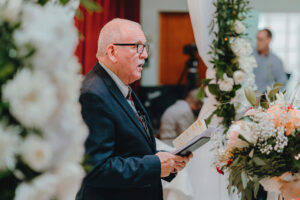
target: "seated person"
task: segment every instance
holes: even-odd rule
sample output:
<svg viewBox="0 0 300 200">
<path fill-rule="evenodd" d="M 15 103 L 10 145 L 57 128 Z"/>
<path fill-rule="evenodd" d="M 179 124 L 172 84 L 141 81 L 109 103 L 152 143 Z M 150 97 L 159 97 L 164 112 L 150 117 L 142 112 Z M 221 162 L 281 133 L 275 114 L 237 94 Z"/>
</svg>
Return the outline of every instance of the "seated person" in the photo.
<svg viewBox="0 0 300 200">
<path fill-rule="evenodd" d="M 159 133 L 160 137 L 161 140 L 172 146 L 172 140 L 174 139 L 190 126 L 197 118 L 200 110 L 202 106 L 202 103 L 196 96 L 198 92 L 198 89 L 193 89 L 195 90 L 190 91 L 187 96 L 184 100 L 178 100 L 165 111 L 162 116 L 160 129 Z"/>
</svg>

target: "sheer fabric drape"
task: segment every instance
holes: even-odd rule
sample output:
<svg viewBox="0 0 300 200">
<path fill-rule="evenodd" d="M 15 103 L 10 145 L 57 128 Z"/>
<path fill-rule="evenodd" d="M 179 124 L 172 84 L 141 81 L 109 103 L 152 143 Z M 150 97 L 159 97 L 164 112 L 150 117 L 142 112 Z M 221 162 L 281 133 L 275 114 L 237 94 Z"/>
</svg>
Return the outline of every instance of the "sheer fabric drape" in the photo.
<svg viewBox="0 0 300 200">
<path fill-rule="evenodd" d="M 209 142 L 194 153 L 194 157 L 190 165 L 191 180 L 194 193 L 193 200 L 205 200 L 207 199 L 218 200 L 239 199 L 235 196 L 228 197 L 227 186 L 227 175 L 221 175 L 217 173 L 215 166 L 212 165 L 213 154 L 211 150 L 213 143 Z M 208 53 L 210 45 L 212 41 L 212 34 L 209 33 L 210 28 L 209 27 L 215 11 L 213 4 L 214 0 L 187 0 L 195 38 L 199 54 L 207 66 L 206 78 L 210 78 L 214 66 L 209 62 L 210 56 Z M 213 96 L 207 93 L 208 97 L 203 106 L 199 115 L 199 118 L 204 119 L 208 117 L 214 110 L 214 106 L 217 102 Z M 219 119 L 215 117 L 212 120 L 211 126 L 219 126 Z"/>
</svg>

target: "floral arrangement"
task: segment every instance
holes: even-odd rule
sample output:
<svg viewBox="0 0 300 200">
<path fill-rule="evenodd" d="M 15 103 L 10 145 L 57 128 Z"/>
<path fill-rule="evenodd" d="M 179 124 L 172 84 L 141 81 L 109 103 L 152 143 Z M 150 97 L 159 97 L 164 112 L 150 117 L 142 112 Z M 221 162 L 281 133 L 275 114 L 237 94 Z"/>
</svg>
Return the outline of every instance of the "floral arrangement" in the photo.
<svg viewBox="0 0 300 200">
<path fill-rule="evenodd" d="M 81 117 L 80 106 L 78 102 L 79 90 L 81 83 L 80 66 L 73 54 L 78 41 L 78 33 L 74 25 L 73 19 L 75 11 L 79 5 L 79 1 L 62 0 L 58 1 L 1 0 L 0 5 L 0 126 L 0 199 L 31 200 L 45 200 L 56 199 L 61 200 L 74 199 L 84 174 L 81 164 L 84 153 L 84 144 L 88 131 Z"/>
<path fill-rule="evenodd" d="M 251 55 L 252 49 L 250 44 L 244 37 L 246 28 L 242 22 L 246 17 L 246 15 L 249 10 L 249 0 L 218 0 L 213 4 L 216 8 L 215 15 L 211 25 L 211 33 L 214 34 L 215 38 L 212 43 L 210 54 L 212 54 L 212 59 L 213 69 L 208 69 L 207 78 L 202 80 L 202 87 L 199 93 L 199 97 L 203 98 L 205 94 L 204 89 L 206 86 L 210 94 L 214 96 L 217 102 L 215 106 L 216 108 L 207 120 L 208 125 L 210 122 L 212 117 L 215 115 L 221 119 L 221 124 L 226 132 L 233 121 L 241 116 L 250 105 L 247 102 L 243 91 L 243 87 L 256 89 L 254 79 L 253 68 L 257 66 L 255 58 Z"/>
<path fill-rule="evenodd" d="M 227 147 L 223 154 L 219 154 L 219 161 L 217 169 L 221 174 L 225 170 L 229 172 L 229 184 L 228 188 L 229 192 L 236 188 L 241 195 L 242 199 L 251 200 L 253 195 L 256 197 L 260 183 L 266 191 L 280 193 L 280 188 L 285 181 L 294 181 L 300 178 L 300 145 L 300 110 L 295 109 L 292 105 L 287 102 L 283 93 L 276 93 L 279 89 L 278 83 L 273 90 L 269 90 L 266 96 L 266 101 L 262 101 L 261 105 L 249 109 L 241 119 L 232 124 L 226 134 L 227 138 Z M 245 93 L 253 106 L 256 106 L 256 98 L 254 92 L 247 89 Z"/>
</svg>

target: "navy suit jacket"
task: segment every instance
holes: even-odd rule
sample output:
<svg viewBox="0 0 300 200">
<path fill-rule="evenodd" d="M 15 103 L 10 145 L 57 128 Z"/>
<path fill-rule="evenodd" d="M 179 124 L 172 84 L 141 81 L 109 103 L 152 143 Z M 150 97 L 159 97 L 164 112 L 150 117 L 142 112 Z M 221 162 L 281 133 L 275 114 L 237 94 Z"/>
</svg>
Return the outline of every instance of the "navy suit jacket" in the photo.
<svg viewBox="0 0 300 200">
<path fill-rule="evenodd" d="M 92 165 L 92 169 L 83 180 L 81 188 L 76 197 L 77 200 L 162 200 L 162 190 L 160 177 L 161 171 L 161 166 L 159 158 L 153 154 L 157 152 L 150 120 L 143 106 L 134 93 L 132 95 L 135 105 L 147 118 L 151 134 L 151 139 L 147 135 L 143 127 L 138 120 L 133 110 L 115 83 L 105 70 L 98 63 L 94 67 L 86 76 L 81 90 L 80 101 L 82 108 L 82 115 L 85 122 L 89 128 L 89 135 L 85 144 L 86 153 L 88 157 L 88 162 Z"/>
</svg>

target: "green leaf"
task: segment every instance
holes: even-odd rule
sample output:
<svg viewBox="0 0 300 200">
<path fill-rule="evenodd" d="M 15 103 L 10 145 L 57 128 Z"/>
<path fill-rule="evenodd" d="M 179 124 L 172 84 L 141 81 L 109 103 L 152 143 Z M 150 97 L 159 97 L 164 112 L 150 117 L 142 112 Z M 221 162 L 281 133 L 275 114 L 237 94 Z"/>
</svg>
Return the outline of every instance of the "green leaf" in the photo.
<svg viewBox="0 0 300 200">
<path fill-rule="evenodd" d="M 206 125 L 210 124 L 211 120 L 215 113 L 212 113 L 209 117 L 205 119 L 205 121 Z"/>
<path fill-rule="evenodd" d="M 80 0 L 80 2 L 88 11 L 95 12 L 100 12 L 102 11 L 102 7 L 96 2 L 94 2 L 91 0 Z"/>
<path fill-rule="evenodd" d="M 279 87 L 280 88 L 284 86 L 282 83 L 278 82 L 277 82 L 273 84 L 273 88 L 275 88 Z"/>
<path fill-rule="evenodd" d="M 7 64 L 7 65 L 1 68 L 0 69 L 0 80 L 4 80 L 15 71 L 15 66 L 11 64 Z"/>
<path fill-rule="evenodd" d="M 49 1 L 47 0 L 38 0 L 38 2 L 40 5 L 44 5 Z"/>
<path fill-rule="evenodd" d="M 248 179 L 246 174 L 245 171 L 242 171 L 241 176 L 243 187 L 245 189 L 247 187 Z"/>
<path fill-rule="evenodd" d="M 257 157 L 253 157 L 253 161 L 257 164 L 255 165 L 262 166 L 266 165 L 266 164 L 261 158 Z"/>
<path fill-rule="evenodd" d="M 257 196 L 259 189 L 259 184 L 260 186 L 259 182 L 255 182 L 254 185 L 254 197 L 257 198 Z"/>
<path fill-rule="evenodd" d="M 223 79 L 224 71 L 223 71 L 219 69 L 217 71 L 217 76 L 219 79 Z"/>
<path fill-rule="evenodd" d="M 276 87 L 272 89 L 271 89 L 268 94 L 268 98 L 271 100 L 273 100 L 278 92 L 280 91 L 280 87 Z"/>
<path fill-rule="evenodd" d="M 248 200 L 252 200 L 252 190 L 251 190 L 247 188 L 245 192 L 246 194 L 246 199 Z"/>
<path fill-rule="evenodd" d="M 62 5 L 66 5 L 70 0 L 59 0 Z"/>
<path fill-rule="evenodd" d="M 202 79 L 201 82 L 203 85 L 208 85 L 209 83 L 212 79 Z"/>
<path fill-rule="evenodd" d="M 250 104 L 254 107 L 256 106 L 256 96 L 254 91 L 250 88 L 245 88 L 244 91 L 246 97 Z"/>
<path fill-rule="evenodd" d="M 219 86 L 216 84 L 212 84 L 208 85 L 209 92 L 214 95 L 217 95 L 219 92 Z"/>
<path fill-rule="evenodd" d="M 196 98 L 197 98 L 202 101 L 203 100 L 205 96 L 205 92 L 203 87 L 201 87 L 198 92 L 196 96 Z"/>
</svg>

